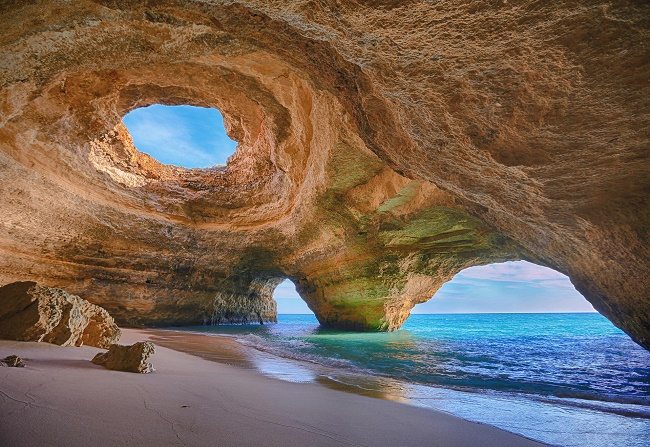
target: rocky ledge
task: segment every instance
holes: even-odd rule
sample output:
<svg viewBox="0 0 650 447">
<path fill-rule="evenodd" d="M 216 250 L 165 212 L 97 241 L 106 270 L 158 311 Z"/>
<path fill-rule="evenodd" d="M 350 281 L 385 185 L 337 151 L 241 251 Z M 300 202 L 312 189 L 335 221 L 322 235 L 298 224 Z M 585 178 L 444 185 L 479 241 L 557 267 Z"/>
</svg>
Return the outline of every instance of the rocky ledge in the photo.
<svg viewBox="0 0 650 447">
<path fill-rule="evenodd" d="M 0 16 L 0 284 L 29 279 L 65 288 L 105 308 L 123 325 L 158 325 L 275 320 L 274 286 L 289 277 L 323 324 L 361 330 L 397 329 L 415 304 L 429 299 L 438 288 L 464 267 L 506 260 L 525 259 L 562 271 L 597 309 L 643 345 L 650 346 L 649 212 L 650 164 L 647 45 L 649 32 L 650 3 L 618 0 L 562 2 L 415 1 L 405 0 L 315 2 L 299 0 L 156 2 L 83 0 L 72 2 L 1 2 Z M 228 133 L 240 143 L 225 168 L 185 169 L 163 165 L 135 149 L 121 119 L 129 110 L 155 103 L 217 107 L 223 112 Z"/>
</svg>

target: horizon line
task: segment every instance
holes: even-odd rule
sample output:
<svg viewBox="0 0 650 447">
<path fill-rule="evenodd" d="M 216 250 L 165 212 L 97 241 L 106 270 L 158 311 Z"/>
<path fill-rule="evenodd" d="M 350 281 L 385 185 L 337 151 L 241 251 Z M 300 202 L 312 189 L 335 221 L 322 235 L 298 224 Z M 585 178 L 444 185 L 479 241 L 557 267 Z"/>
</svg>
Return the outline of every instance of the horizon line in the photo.
<svg viewBox="0 0 650 447">
<path fill-rule="evenodd" d="M 436 312 L 423 313 L 419 312 L 415 313 L 411 313 L 410 315 L 463 315 L 502 314 L 601 314 L 597 311 L 550 311 L 548 312 Z M 316 315 L 313 313 L 303 313 L 282 312 L 277 315 Z"/>
</svg>

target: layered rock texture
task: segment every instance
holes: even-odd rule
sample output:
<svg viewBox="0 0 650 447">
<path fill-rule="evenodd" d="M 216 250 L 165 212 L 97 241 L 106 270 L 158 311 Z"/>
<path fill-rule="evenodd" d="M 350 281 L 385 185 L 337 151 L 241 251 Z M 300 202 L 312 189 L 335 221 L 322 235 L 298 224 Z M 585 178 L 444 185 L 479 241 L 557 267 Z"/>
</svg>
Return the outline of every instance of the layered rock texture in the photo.
<svg viewBox="0 0 650 447">
<path fill-rule="evenodd" d="M 105 348 L 119 340 L 120 330 L 106 310 L 87 301 L 60 289 L 44 287 L 32 282 L 19 282 L 0 287 L 0 339 L 26 341 L 47 342 L 63 346 L 77 346 L 86 345 Z"/>
<path fill-rule="evenodd" d="M 414 304 L 425 300 L 462 268 L 496 261 L 526 259 L 566 273 L 580 292 L 601 312 L 643 345 L 650 345 L 648 203 L 650 179 L 648 53 L 649 5 L 631 1 L 538 2 L 534 1 L 262 1 L 82 0 L 74 2 L 0 2 L 0 282 L 36 280 L 63 287 L 104 307 L 123 325 L 181 324 L 235 321 L 274 321 L 273 289 L 283 278 L 290 278 L 321 322 L 338 327 L 379 330 L 399 328 Z M 163 165 L 136 150 L 120 120 L 129 110 L 154 103 L 216 107 L 223 111 L 229 133 L 240 144 L 226 167 L 190 170 Z"/>
<path fill-rule="evenodd" d="M 151 363 L 148 362 L 149 358 L 156 351 L 152 342 L 138 342 L 132 345 L 122 345 L 114 344 L 110 346 L 107 352 L 103 353 L 98 353 L 92 360 L 92 362 L 108 369 L 120 371 L 139 373 L 150 373 L 155 371 Z"/>
</svg>

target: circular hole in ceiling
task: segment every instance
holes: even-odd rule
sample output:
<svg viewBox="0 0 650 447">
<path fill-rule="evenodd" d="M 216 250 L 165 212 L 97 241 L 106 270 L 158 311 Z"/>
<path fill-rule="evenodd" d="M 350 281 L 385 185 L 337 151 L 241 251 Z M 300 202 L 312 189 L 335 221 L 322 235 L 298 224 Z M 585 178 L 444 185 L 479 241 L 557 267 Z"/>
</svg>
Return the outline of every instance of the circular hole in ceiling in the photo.
<svg viewBox="0 0 650 447">
<path fill-rule="evenodd" d="M 223 117 L 218 109 L 192 106 L 188 105 L 171 106 L 155 104 L 150 106 L 134 109 L 124 116 L 123 121 L 129 132 L 135 146 L 138 150 L 151 156 L 162 163 L 187 168 L 207 168 L 226 164 L 230 156 L 234 154 L 238 143 L 229 138 L 224 127 Z"/>
</svg>

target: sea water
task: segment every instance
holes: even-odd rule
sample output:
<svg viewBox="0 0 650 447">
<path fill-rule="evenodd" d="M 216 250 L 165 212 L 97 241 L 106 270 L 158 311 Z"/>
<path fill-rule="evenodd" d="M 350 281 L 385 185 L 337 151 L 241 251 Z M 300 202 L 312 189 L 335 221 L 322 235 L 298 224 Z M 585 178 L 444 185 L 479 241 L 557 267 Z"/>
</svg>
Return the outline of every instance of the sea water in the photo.
<svg viewBox="0 0 650 447">
<path fill-rule="evenodd" d="M 570 446 L 650 446 L 650 355 L 601 315 L 594 313 L 556 314 L 462 314 L 412 315 L 400 330 L 389 333 L 356 333 L 321 328 L 313 315 L 280 315 L 277 324 L 263 325 L 219 326 L 182 328 L 188 330 L 229 336 L 262 354 L 255 357 L 256 366 L 262 373 L 285 380 L 317 382 L 335 388 L 445 411 L 467 419 L 492 425 L 555 445 Z"/>
</svg>

